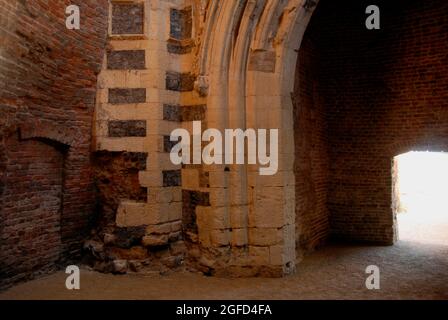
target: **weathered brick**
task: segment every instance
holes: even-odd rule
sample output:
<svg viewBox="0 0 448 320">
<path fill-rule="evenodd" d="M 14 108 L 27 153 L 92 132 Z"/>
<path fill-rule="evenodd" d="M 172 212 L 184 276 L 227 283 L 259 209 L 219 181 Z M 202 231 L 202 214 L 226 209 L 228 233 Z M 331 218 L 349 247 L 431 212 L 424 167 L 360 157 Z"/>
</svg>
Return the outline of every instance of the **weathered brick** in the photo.
<svg viewBox="0 0 448 320">
<path fill-rule="evenodd" d="M 195 76 L 190 73 L 166 72 L 166 88 L 167 90 L 183 92 L 191 91 L 195 90 L 194 89 Z"/>
<path fill-rule="evenodd" d="M 167 50 L 169 53 L 178 54 L 186 54 L 191 53 L 193 48 L 194 48 L 194 43 L 191 41 L 182 41 L 170 39 L 167 44 Z"/>
<path fill-rule="evenodd" d="M 381 30 L 371 31 L 361 27 L 358 12 L 369 4 L 363 1 L 349 2 L 344 7 L 332 1 L 319 3 L 302 41 L 296 72 L 296 132 L 296 201 L 297 241 L 302 249 L 308 250 L 317 246 L 330 235 L 335 238 L 389 244 L 394 242 L 392 202 L 392 160 L 394 156 L 413 150 L 438 151 L 447 149 L 447 132 L 448 114 L 442 110 L 448 110 L 446 95 L 447 77 L 441 76 L 448 68 L 440 48 L 446 47 L 446 34 L 431 27 L 431 21 L 447 21 L 447 3 L 437 0 L 430 3 L 426 1 L 380 1 L 376 3 L 381 9 Z M 340 15 L 347 17 L 341 21 Z"/>
<path fill-rule="evenodd" d="M 101 70 L 107 38 L 108 0 L 90 0 L 78 1 L 82 16 L 82 31 L 78 32 L 65 28 L 65 12 L 68 2 L 43 0 L 23 1 L 0 0 L 0 37 L 1 41 L 0 62 L 0 148 L 0 222 L 0 288 L 53 271 L 60 265 L 70 265 L 80 258 L 83 241 L 89 232 L 91 218 L 94 214 L 95 196 L 90 164 L 92 122 L 97 84 L 97 74 Z"/>
<path fill-rule="evenodd" d="M 172 148 L 177 144 L 178 144 L 178 141 L 171 141 L 171 137 L 169 136 L 164 136 L 164 152 L 168 152 L 167 153 L 171 152 Z"/>
<path fill-rule="evenodd" d="M 109 121 L 108 125 L 108 129 L 109 137 L 146 137 L 146 121 L 142 120 L 133 120 L 121 121 L 115 120 L 113 121 Z"/>
<path fill-rule="evenodd" d="M 107 65 L 108 69 L 113 70 L 129 70 L 133 69 L 138 70 L 145 69 L 146 65 L 145 56 L 145 50 L 124 50 L 120 51 L 112 51 L 108 53 L 107 61 Z"/>
<path fill-rule="evenodd" d="M 125 104 L 138 103 L 142 103 L 146 102 L 146 88 L 134 88 L 130 89 L 126 88 L 113 88 L 109 90 L 109 103 L 114 104 Z"/>
<path fill-rule="evenodd" d="M 198 121 L 205 120 L 206 116 L 206 112 L 207 108 L 206 105 L 195 105 L 189 106 L 171 105 L 165 104 L 163 107 L 163 114 L 164 120 L 171 121 L 183 122 L 190 121 Z"/>
<path fill-rule="evenodd" d="M 191 6 L 181 10 L 175 9 L 171 9 L 170 14 L 170 37 L 178 40 L 182 40 L 191 38 L 192 34 L 192 8 Z"/>
<path fill-rule="evenodd" d="M 195 105 L 193 106 L 183 106 L 181 109 L 182 117 L 182 121 L 198 121 L 205 120 L 206 116 L 206 109 L 207 109 L 206 105 Z"/>
<path fill-rule="evenodd" d="M 116 35 L 123 34 L 143 34 L 144 30 L 144 4 L 128 3 L 112 3 L 112 34 Z"/>
<path fill-rule="evenodd" d="M 182 120 L 182 114 L 180 105 L 163 104 L 163 120 L 181 122 Z"/>
<path fill-rule="evenodd" d="M 164 171 L 162 172 L 163 176 L 163 186 L 166 187 L 170 187 L 181 186 L 181 171 L 179 170 L 167 170 L 169 171 Z"/>
</svg>

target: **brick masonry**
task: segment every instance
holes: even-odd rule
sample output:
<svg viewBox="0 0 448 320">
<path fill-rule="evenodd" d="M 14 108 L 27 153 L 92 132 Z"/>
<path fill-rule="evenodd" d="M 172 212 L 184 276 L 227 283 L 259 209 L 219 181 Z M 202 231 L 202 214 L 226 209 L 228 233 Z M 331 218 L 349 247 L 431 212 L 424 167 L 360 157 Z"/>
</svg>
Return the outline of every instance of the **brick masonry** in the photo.
<svg viewBox="0 0 448 320">
<path fill-rule="evenodd" d="M 207 109 L 206 105 L 200 105 L 186 106 L 165 104 L 163 107 L 163 120 L 170 121 L 182 122 L 191 121 L 200 121 L 205 120 L 206 114 L 206 109 Z"/>
<path fill-rule="evenodd" d="M 177 144 L 178 144 L 178 141 L 171 141 L 171 136 L 164 136 L 163 139 L 164 140 L 163 143 L 164 147 L 163 148 L 164 152 L 168 153 L 171 152 L 172 148 Z"/>
<path fill-rule="evenodd" d="M 0 287 L 33 277 L 80 258 L 81 244 L 90 228 L 89 223 L 94 211 L 95 201 L 90 159 L 92 120 L 96 91 L 97 75 L 100 71 L 106 43 L 108 6 L 106 0 L 71 1 L 79 6 L 83 14 L 82 28 L 89 32 L 77 32 L 65 28 L 65 17 L 66 1 L 18 1 L 0 0 L 0 37 L 2 41 L 2 49 L 0 53 L 0 189 L 1 195 L 0 224 L 0 264 Z M 22 139 L 18 139 L 20 127 Z"/>
<path fill-rule="evenodd" d="M 108 1 L 77 1 L 83 14 L 82 31 L 66 31 L 64 17 L 66 1 L 0 1 L 0 35 L 5 49 L 0 52 L 0 190 L 2 197 L 0 224 L 0 286 L 32 277 L 79 259 L 82 240 L 90 236 L 83 249 L 100 257 L 93 265 L 96 270 L 121 272 L 125 269 L 138 270 L 138 263 L 164 261 L 163 265 L 170 268 L 178 267 L 187 252 L 193 269 L 216 275 L 282 275 L 294 269 L 294 231 L 298 256 L 317 247 L 331 235 L 336 238 L 390 244 L 394 241 L 394 224 L 391 206 L 392 184 L 391 170 L 393 156 L 411 150 L 447 150 L 447 93 L 446 40 L 447 1 L 377 1 L 382 10 L 382 31 L 367 31 L 364 26 L 366 1 L 347 0 L 336 2 L 322 0 L 303 40 L 296 72 L 296 88 L 292 97 L 295 108 L 295 199 L 296 223 L 271 212 L 281 207 L 290 213 L 292 201 L 286 198 L 287 186 L 261 188 L 248 206 L 239 201 L 241 182 L 229 167 L 223 168 L 224 174 L 198 166 L 174 166 L 166 160 L 170 144 L 166 136 L 176 126 L 188 127 L 193 120 L 210 120 L 218 125 L 226 123 L 227 111 L 239 106 L 228 103 L 246 97 L 246 111 L 238 109 L 229 119 L 241 117 L 260 125 L 265 114 L 247 114 L 249 109 L 265 103 L 269 124 L 289 127 L 288 119 L 278 118 L 277 110 L 289 107 L 278 102 L 277 77 L 284 61 L 278 53 L 284 48 L 283 38 L 263 39 L 263 25 L 255 15 L 245 15 L 251 7 L 241 10 L 241 23 L 231 30 L 220 24 L 216 35 L 209 35 L 200 21 L 194 21 L 196 35 L 192 34 L 192 13 L 181 7 L 172 12 L 172 2 L 160 1 L 156 11 L 148 8 L 146 18 L 142 4 L 121 1 L 112 7 L 112 35 L 144 33 L 146 22 L 150 31 L 145 37 L 109 37 L 106 66 L 102 72 L 98 95 L 96 79 L 105 55 Z M 91 154 L 92 112 L 96 97 L 99 108 L 95 115 L 99 152 Z M 211 40 L 204 47 L 207 57 L 192 56 L 178 57 L 172 54 L 196 53 L 206 38 Z M 272 30 L 285 30 L 288 19 L 278 19 L 273 13 Z M 231 31 L 235 47 L 218 53 Z M 235 100 L 215 86 L 219 81 L 237 95 Z M 227 57 L 249 57 L 247 66 Z M 240 87 L 229 85 L 231 81 L 248 82 Z M 305 6 L 308 13 L 315 2 L 307 0 Z M 257 39 L 255 51 L 246 39 Z M 199 190 L 181 190 L 188 183 Z M 229 12 L 224 8 L 217 16 L 224 17 Z M 182 241 L 181 228 L 186 238 L 188 249 Z M 284 180 L 264 180 L 269 185 Z M 156 60 L 144 61 L 149 54 Z M 243 19 L 255 19 L 248 25 Z"/>
<path fill-rule="evenodd" d="M 179 170 L 168 170 L 162 172 L 163 178 L 163 186 L 166 187 L 172 187 L 181 186 L 181 171 Z"/>
<path fill-rule="evenodd" d="M 112 4 L 112 35 L 123 35 L 130 34 L 128 35 L 140 34 L 144 33 L 144 4 L 128 3 L 118 3 L 116 2 Z"/>
<path fill-rule="evenodd" d="M 140 120 L 134 120 L 122 121 L 116 120 L 114 121 L 109 121 L 108 126 L 109 137 L 119 138 L 120 137 L 146 137 L 146 121 Z"/>
<path fill-rule="evenodd" d="M 194 43 L 192 39 L 192 29 L 193 25 L 192 12 L 192 7 L 188 7 L 181 10 L 173 8 L 170 11 L 170 37 L 167 43 L 167 52 L 175 54 L 184 54 L 191 53 L 194 46 Z"/>
<path fill-rule="evenodd" d="M 308 148 L 302 138 L 297 139 L 296 144 L 311 152 L 300 156 L 305 160 L 297 169 L 298 177 L 304 178 L 300 183 L 307 191 L 297 191 L 301 202 L 306 202 L 305 211 L 299 210 L 299 217 L 313 220 L 303 231 L 306 236 L 315 228 L 325 234 L 327 230 L 325 197 L 329 215 L 331 233 L 334 238 L 390 244 L 394 241 L 394 224 L 392 206 L 392 169 L 393 157 L 412 150 L 448 151 L 448 91 L 448 67 L 446 56 L 448 45 L 446 29 L 448 20 L 448 3 L 442 0 L 428 1 L 376 1 L 382 12 L 382 23 L 380 31 L 369 31 L 364 27 L 365 15 L 361 14 L 369 3 L 365 1 L 345 1 L 343 5 L 324 0 L 319 4 L 306 33 L 301 53 L 302 60 L 298 67 L 304 78 L 299 81 L 305 85 L 296 96 L 304 103 L 299 113 L 305 115 L 298 132 L 309 132 Z M 319 156 L 325 153 L 325 143 L 328 149 L 328 156 Z M 325 179 L 327 167 L 330 175 Z M 313 169 L 310 174 L 307 166 Z M 324 186 L 328 183 L 327 192 Z"/>
<path fill-rule="evenodd" d="M 107 60 L 107 68 L 111 70 L 140 70 L 145 69 L 146 65 L 145 56 L 145 50 L 122 50 L 120 51 L 112 51 L 108 53 Z"/>
<path fill-rule="evenodd" d="M 295 154 L 295 160 L 296 202 L 295 206 L 296 214 L 296 250 L 299 257 L 321 245 L 328 238 L 329 230 L 329 214 L 327 206 L 327 194 L 329 173 L 328 144 L 328 136 L 325 115 L 325 109 L 316 90 L 316 86 L 319 82 L 317 71 L 317 59 L 315 46 L 309 38 L 305 37 L 302 42 L 301 49 L 299 53 L 299 64 L 297 68 L 296 75 L 294 106 Z"/>
<path fill-rule="evenodd" d="M 126 88 L 110 88 L 109 91 L 109 103 L 114 104 L 125 104 L 138 103 L 142 103 L 146 102 L 146 88 L 134 88 L 130 89 Z"/>
<path fill-rule="evenodd" d="M 190 73 L 186 73 L 172 72 L 171 71 L 166 73 L 166 89 L 168 90 L 182 92 L 193 91 L 194 89 L 195 76 Z"/>
<path fill-rule="evenodd" d="M 191 53 L 194 47 L 194 43 L 190 40 L 185 41 L 181 41 L 170 39 L 169 39 L 167 43 L 167 51 L 170 53 L 182 55 L 182 54 L 186 54 Z"/>
<path fill-rule="evenodd" d="M 170 37 L 177 40 L 184 40 L 192 38 L 192 28 L 193 24 L 192 17 L 192 7 L 188 7 L 181 10 L 173 8 L 170 13 Z"/>
</svg>

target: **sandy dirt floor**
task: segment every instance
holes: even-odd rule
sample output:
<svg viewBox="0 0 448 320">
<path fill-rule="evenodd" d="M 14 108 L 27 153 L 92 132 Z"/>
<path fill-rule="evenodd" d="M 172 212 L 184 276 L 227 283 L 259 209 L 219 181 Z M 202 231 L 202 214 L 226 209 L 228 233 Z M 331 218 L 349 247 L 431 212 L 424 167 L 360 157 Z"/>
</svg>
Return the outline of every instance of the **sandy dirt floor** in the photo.
<svg viewBox="0 0 448 320">
<path fill-rule="evenodd" d="M 61 272 L 16 286 L 0 294 L 0 299 L 209 299 L 218 300 L 241 299 L 448 299 L 448 231 L 448 225 L 435 220 L 430 224 L 420 224 L 410 215 L 403 215 L 400 222 L 403 226 L 400 230 L 402 239 L 393 247 L 330 245 L 306 257 L 298 267 L 295 275 L 280 279 L 251 278 L 247 279 L 230 279 L 207 277 L 199 274 L 177 273 L 165 276 L 155 275 L 148 276 L 136 275 L 107 275 L 85 270 L 81 271 L 81 291 L 70 291 L 65 288 L 66 273 Z M 377 265 L 381 272 L 381 290 L 368 290 L 365 285 L 366 275 L 365 270 L 368 265 Z"/>
</svg>

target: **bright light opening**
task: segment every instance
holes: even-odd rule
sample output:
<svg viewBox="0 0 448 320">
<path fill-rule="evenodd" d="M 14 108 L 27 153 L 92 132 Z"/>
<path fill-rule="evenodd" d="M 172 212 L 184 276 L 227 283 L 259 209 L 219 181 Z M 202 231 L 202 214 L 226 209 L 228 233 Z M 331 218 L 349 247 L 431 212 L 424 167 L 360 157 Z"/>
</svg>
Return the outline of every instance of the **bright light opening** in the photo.
<svg viewBox="0 0 448 320">
<path fill-rule="evenodd" d="M 399 239 L 402 240 L 424 243 L 441 244 L 448 245 L 448 153 L 424 152 L 409 152 L 395 158 L 395 162 L 394 179 L 395 183 L 394 198 L 394 203 L 397 214 Z"/>
</svg>

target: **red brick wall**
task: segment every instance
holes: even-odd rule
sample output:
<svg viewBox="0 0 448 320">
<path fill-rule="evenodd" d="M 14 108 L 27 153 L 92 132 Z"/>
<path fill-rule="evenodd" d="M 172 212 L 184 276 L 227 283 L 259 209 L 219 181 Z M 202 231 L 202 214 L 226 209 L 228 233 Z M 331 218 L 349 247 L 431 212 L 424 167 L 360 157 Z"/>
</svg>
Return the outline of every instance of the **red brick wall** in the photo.
<svg viewBox="0 0 448 320">
<path fill-rule="evenodd" d="M 31 271 L 42 273 L 52 270 L 59 258 L 61 251 L 61 240 L 60 231 L 62 180 L 63 162 L 64 155 L 62 151 L 44 142 L 32 140 L 19 142 L 16 136 L 11 136 L 6 139 L 6 156 L 9 160 L 6 167 L 7 175 L 5 179 L 6 187 L 2 196 L 5 204 L 2 209 L 2 217 L 6 218 L 2 223 L 1 265 L 2 277 L 6 277 L 10 281 L 20 280 L 23 276 Z"/>
<path fill-rule="evenodd" d="M 419 0 L 375 1 L 381 10 L 381 30 L 369 31 L 364 26 L 366 17 L 365 10 L 371 2 L 350 0 L 340 1 L 321 0 L 306 33 L 304 43 L 311 40 L 319 57 L 310 63 L 318 70 L 317 94 L 319 101 L 314 104 L 322 104 L 326 115 L 330 174 L 327 205 L 329 210 L 332 235 L 337 238 L 390 244 L 394 241 L 392 205 L 392 160 L 394 156 L 412 150 L 448 151 L 448 2 L 444 0 L 425 1 Z M 299 62 L 299 67 L 311 68 Z M 308 50 L 306 44 L 301 50 Z"/>
<path fill-rule="evenodd" d="M 328 174 L 327 127 L 324 106 L 318 93 L 319 76 L 316 62 L 319 54 L 312 40 L 306 37 L 303 42 L 299 53 L 295 84 L 294 114 L 295 138 L 296 210 L 296 242 L 297 253 L 299 257 L 323 243 L 329 234 L 329 224 L 327 202 Z"/>
<path fill-rule="evenodd" d="M 0 221 L 0 238 L 2 242 L 0 257 L 0 285 L 6 271 L 12 280 L 33 276 L 36 265 L 53 264 L 58 253 L 59 262 L 76 259 L 80 246 L 80 240 L 87 231 L 88 220 L 93 211 L 94 199 L 90 161 L 90 147 L 92 116 L 95 98 L 96 78 L 101 66 L 107 34 L 107 0 L 50 0 L 0 0 L 0 169 L 1 174 L 0 185 L 1 202 Z M 81 10 L 81 30 L 67 30 L 65 26 L 65 9 L 70 4 L 78 4 Z M 24 248 L 30 261 L 27 265 L 17 265 L 22 259 L 17 248 Z M 50 190 L 38 184 L 46 181 L 61 191 Z M 62 204 L 58 214 L 55 210 L 58 201 Z M 26 139 L 19 139 L 19 130 Z M 11 239 L 18 241 L 14 245 Z M 55 236 L 56 228 L 59 239 Z M 56 140 L 60 145 L 54 146 Z M 17 178 L 21 183 L 15 184 Z M 66 151 L 62 152 L 62 144 Z"/>
</svg>

